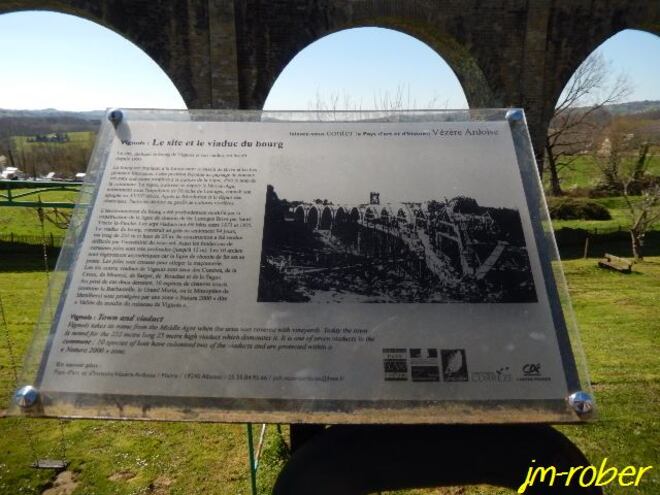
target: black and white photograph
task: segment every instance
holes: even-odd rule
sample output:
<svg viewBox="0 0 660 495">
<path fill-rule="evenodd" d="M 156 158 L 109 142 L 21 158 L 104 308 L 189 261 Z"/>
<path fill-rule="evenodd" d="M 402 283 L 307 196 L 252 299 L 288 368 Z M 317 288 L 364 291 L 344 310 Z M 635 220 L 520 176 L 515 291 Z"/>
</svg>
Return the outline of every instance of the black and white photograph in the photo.
<svg viewBox="0 0 660 495">
<path fill-rule="evenodd" d="M 258 302 L 302 302 L 428 303 L 459 302 L 480 303 L 535 302 L 537 298 L 519 213 L 516 209 L 481 205 L 466 194 L 449 198 L 433 198 L 420 202 L 382 198 L 378 191 L 364 191 L 365 202 L 351 204 L 337 203 L 331 198 L 305 200 L 279 197 L 276 185 L 267 185 L 258 298 Z"/>
</svg>

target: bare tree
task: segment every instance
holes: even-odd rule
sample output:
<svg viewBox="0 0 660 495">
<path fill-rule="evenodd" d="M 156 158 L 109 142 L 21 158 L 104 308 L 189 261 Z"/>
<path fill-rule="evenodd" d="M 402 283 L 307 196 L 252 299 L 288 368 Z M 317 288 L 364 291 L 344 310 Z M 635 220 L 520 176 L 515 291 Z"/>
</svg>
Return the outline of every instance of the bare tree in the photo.
<svg viewBox="0 0 660 495">
<path fill-rule="evenodd" d="M 561 95 L 554 112 L 545 141 L 545 156 L 546 166 L 550 175 L 550 193 L 556 196 L 563 194 L 559 174 L 561 170 L 571 166 L 579 154 L 590 146 L 594 133 L 602 125 L 605 106 L 621 101 L 631 93 L 631 86 L 626 75 L 620 74 L 612 80 L 610 65 L 604 58 L 601 52 L 597 51 L 588 57 L 574 73 Z"/>
<path fill-rule="evenodd" d="M 628 194 L 628 183 L 624 181 L 624 197 L 627 205 L 630 218 L 630 225 L 629 229 L 631 236 L 633 258 L 637 261 L 643 260 L 643 252 L 644 240 L 646 233 L 650 230 L 656 222 L 660 221 L 660 184 L 656 184 L 645 190 L 641 196 L 632 196 Z"/>
<path fill-rule="evenodd" d="M 319 120 L 338 120 L 337 112 L 351 111 L 358 114 L 374 112 L 385 112 L 405 110 L 436 109 L 447 109 L 447 101 L 441 104 L 437 95 L 426 102 L 424 106 L 419 107 L 413 96 L 409 85 L 398 85 L 392 90 L 376 90 L 373 95 L 371 106 L 363 106 L 362 100 L 356 101 L 346 90 L 341 94 L 334 92 L 328 95 L 324 95 L 317 91 L 314 102 L 308 102 L 308 110 L 315 111 Z"/>
<path fill-rule="evenodd" d="M 643 250 L 645 234 L 660 220 L 660 183 L 658 177 L 647 173 L 648 167 L 653 155 L 652 144 L 646 141 L 640 141 L 630 130 L 624 123 L 615 123 L 606 130 L 606 141 L 593 156 L 594 161 L 601 171 L 603 177 L 603 181 L 600 186 L 606 193 L 622 195 L 626 204 L 629 218 L 629 224 L 628 228 L 631 238 L 633 258 L 637 261 L 643 260 Z"/>
<path fill-rule="evenodd" d="M 601 172 L 601 177 L 595 192 L 607 195 L 622 195 L 625 186 L 629 195 L 640 195 L 653 181 L 653 176 L 647 173 L 653 155 L 653 151 L 657 146 L 657 139 L 653 136 L 645 136 L 640 127 L 638 120 L 624 116 L 618 116 L 611 121 L 594 141 L 591 156 L 592 161 Z"/>
</svg>

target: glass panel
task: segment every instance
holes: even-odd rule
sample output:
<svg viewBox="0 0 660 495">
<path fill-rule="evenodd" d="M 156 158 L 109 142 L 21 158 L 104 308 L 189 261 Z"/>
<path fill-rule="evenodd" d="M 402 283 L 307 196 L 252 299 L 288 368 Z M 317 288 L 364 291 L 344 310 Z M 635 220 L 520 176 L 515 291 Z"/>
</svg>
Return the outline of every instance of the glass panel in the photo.
<svg viewBox="0 0 660 495">
<path fill-rule="evenodd" d="M 584 362 L 552 234 L 530 141 L 522 111 L 480 110 L 449 111 L 326 112 L 172 111 L 124 110 L 120 124 L 104 123 L 88 172 L 88 179 L 51 284 L 22 381 L 37 388 L 40 398 L 32 408 L 13 408 L 13 414 L 54 416 L 257 422 L 353 423 L 556 422 L 581 420 L 566 400 L 573 391 L 589 391 Z"/>
</svg>

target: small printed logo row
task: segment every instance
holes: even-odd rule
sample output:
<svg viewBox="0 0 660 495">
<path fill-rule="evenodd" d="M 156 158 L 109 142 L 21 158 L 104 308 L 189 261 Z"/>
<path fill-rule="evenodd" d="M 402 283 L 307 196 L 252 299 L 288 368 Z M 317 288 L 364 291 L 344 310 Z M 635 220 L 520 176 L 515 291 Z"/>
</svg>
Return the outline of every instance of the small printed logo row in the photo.
<svg viewBox="0 0 660 495">
<path fill-rule="evenodd" d="M 512 381 L 512 374 L 509 366 L 501 367 L 493 371 L 469 371 L 465 349 L 406 348 L 385 348 L 383 354 L 385 381 L 439 382 L 441 375 L 444 382 L 459 382 L 504 383 Z M 521 369 L 516 381 L 550 381 L 550 377 L 544 376 L 542 372 L 540 363 L 526 363 Z"/>
</svg>

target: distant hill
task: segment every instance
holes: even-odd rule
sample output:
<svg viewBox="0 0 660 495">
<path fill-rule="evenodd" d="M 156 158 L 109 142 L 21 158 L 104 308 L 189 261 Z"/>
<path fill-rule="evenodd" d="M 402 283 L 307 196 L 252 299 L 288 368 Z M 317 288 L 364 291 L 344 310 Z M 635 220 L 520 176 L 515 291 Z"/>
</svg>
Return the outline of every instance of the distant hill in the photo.
<svg viewBox="0 0 660 495">
<path fill-rule="evenodd" d="M 636 101 L 616 104 L 608 105 L 605 107 L 612 115 L 620 115 L 651 114 L 657 114 L 660 110 L 660 101 L 656 100 L 646 100 L 642 101 Z"/>
<path fill-rule="evenodd" d="M 40 134 L 87 131 L 96 132 L 105 114 L 104 110 L 83 111 L 77 112 L 56 110 L 51 108 L 39 110 L 12 110 L 0 108 L 0 150 L 7 147 L 11 136 L 29 136 Z M 652 101 L 647 100 L 608 105 L 604 109 L 614 116 L 628 115 L 638 119 L 655 120 L 660 120 L 660 101 L 656 100 Z"/>
<path fill-rule="evenodd" d="M 41 119 L 45 118 L 50 119 L 66 119 L 64 120 L 77 119 L 90 121 L 99 121 L 105 114 L 105 110 L 82 111 L 78 112 L 72 111 L 62 111 L 50 108 L 41 110 L 23 110 L 1 109 L 0 107 L 0 118 L 28 118 Z"/>
<path fill-rule="evenodd" d="M 39 110 L 10 110 L 0 109 L 0 155 L 5 154 L 10 146 L 10 138 L 17 136 L 34 136 L 40 134 L 79 132 L 97 132 L 106 111 L 68 112 L 51 109 Z"/>
<path fill-rule="evenodd" d="M 0 108 L 0 127 L 2 124 L 2 119 L 10 118 L 31 119 L 53 122 L 57 121 L 62 122 L 82 121 L 93 122 L 97 125 L 105 115 L 105 110 L 79 111 L 81 112 L 69 111 L 62 111 L 50 108 L 39 110 L 20 110 L 4 109 Z M 625 115 L 660 112 L 660 100 L 646 100 L 642 101 L 636 101 L 607 105 L 604 109 L 615 115 Z M 45 132 L 50 131 L 49 129 L 44 129 L 40 132 Z"/>
</svg>

